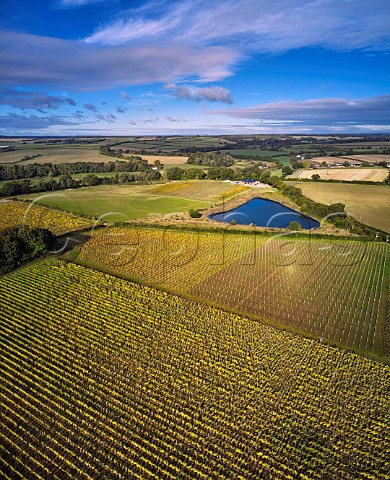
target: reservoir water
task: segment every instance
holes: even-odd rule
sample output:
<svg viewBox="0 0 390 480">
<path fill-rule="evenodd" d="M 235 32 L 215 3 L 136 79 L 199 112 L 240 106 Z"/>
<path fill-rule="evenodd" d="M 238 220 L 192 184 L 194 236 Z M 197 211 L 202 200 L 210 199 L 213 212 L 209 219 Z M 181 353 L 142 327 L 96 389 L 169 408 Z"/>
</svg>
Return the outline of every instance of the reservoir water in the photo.
<svg viewBox="0 0 390 480">
<path fill-rule="evenodd" d="M 234 220 L 236 224 L 243 225 L 247 225 L 252 224 L 258 226 L 278 228 L 287 228 L 292 221 L 296 221 L 301 224 L 303 229 L 311 229 L 320 227 L 320 223 L 316 220 L 281 204 L 281 203 L 266 199 L 256 198 L 236 208 L 226 212 L 221 212 L 209 215 L 210 219 L 221 222 L 230 223 Z"/>
</svg>

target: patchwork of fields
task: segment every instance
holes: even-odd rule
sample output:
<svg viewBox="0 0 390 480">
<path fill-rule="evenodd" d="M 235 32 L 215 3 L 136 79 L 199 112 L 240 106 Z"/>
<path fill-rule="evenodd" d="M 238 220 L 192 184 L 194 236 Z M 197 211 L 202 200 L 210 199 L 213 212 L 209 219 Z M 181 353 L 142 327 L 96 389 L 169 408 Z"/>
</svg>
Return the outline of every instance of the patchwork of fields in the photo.
<svg viewBox="0 0 390 480">
<path fill-rule="evenodd" d="M 387 244 L 321 240 L 291 240 L 284 236 L 269 237 L 223 233 L 193 232 L 181 232 L 169 229 L 111 228 L 95 233 L 81 249 L 77 260 L 96 266 L 100 265 L 112 272 L 130 277 L 181 293 L 185 293 L 240 312 L 264 318 L 331 343 L 335 343 L 362 351 L 381 355 L 389 353 L 390 340 L 384 328 L 389 252 Z"/>
<path fill-rule="evenodd" d="M 59 259 L 41 260 L 0 278 L 0 477 L 9 480 L 139 479 L 222 480 L 389 480 L 390 302 L 390 246 L 386 243 L 297 236 L 251 230 L 233 231 L 232 225 L 218 228 L 206 223 L 183 225 L 190 209 L 206 209 L 236 197 L 235 203 L 255 195 L 252 189 L 223 181 L 196 180 L 144 185 L 105 185 L 24 196 L 42 203 L 0 202 L 0 232 L 15 225 L 48 228 L 58 235 L 91 227 L 88 232 L 67 235 L 65 248 L 58 248 L 65 237 L 58 239 L 50 257 L 78 245 Z M 264 147 L 240 149 L 229 137 L 118 137 L 71 145 L 27 139 L 19 142 L 2 139 L 18 150 L 1 152 L 0 163 L 53 163 L 113 160 L 99 153 L 99 146 L 109 142 L 113 149 L 146 150 L 149 164 L 158 159 L 168 168 L 180 164 L 181 168 L 205 168 L 184 164 L 188 157 L 175 154 L 187 148 L 228 147 L 240 160 L 235 167 L 246 167 L 249 159 L 277 159 L 288 166 L 294 153 L 316 155 L 332 152 L 307 143 L 273 150 Z M 298 182 L 304 195 L 324 204 L 344 203 L 348 213 L 363 222 L 390 233 L 390 190 L 389 186 Z M 383 168 L 336 168 L 294 171 L 294 177 L 309 178 L 316 172 L 324 179 L 384 181 L 388 172 Z M 384 161 L 385 143 L 356 142 L 356 154 L 342 160 Z M 92 221 L 79 217 L 78 213 L 113 223 L 150 217 L 176 220 L 152 226 L 145 222 L 126 227 L 92 228 Z M 377 155 L 366 155 L 364 146 L 376 148 Z M 74 214 L 49 209 L 54 206 Z M 13 247 L 10 241 L 0 252 Z M 345 143 L 345 152 L 355 144 Z M 113 176 L 115 172 L 97 175 Z"/>
<path fill-rule="evenodd" d="M 389 460 L 387 453 L 388 392 L 390 385 L 390 367 L 374 361 L 259 323 L 144 286 L 134 284 L 77 265 L 51 261 L 30 266 L 0 280 L 0 329 L 1 403 L 0 432 L 1 442 L 0 471 L 5 479 L 93 479 L 102 478 L 163 479 L 233 479 L 352 479 L 388 480 Z"/>
</svg>

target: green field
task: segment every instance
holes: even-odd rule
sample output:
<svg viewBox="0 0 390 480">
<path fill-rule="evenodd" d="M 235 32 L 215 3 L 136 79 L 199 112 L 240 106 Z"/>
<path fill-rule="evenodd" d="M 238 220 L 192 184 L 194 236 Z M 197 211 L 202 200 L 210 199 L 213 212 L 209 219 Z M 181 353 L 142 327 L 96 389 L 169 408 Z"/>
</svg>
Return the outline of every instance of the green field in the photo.
<svg viewBox="0 0 390 480">
<path fill-rule="evenodd" d="M 383 185 L 350 185 L 346 184 L 306 183 L 302 183 L 297 186 L 302 190 L 303 194 L 315 201 L 326 204 L 338 203 L 342 203 L 346 205 L 346 211 L 352 216 L 364 223 L 383 230 L 390 233 L 390 187 Z"/>
<path fill-rule="evenodd" d="M 191 209 L 205 209 L 211 204 L 206 201 L 188 199 L 149 194 L 149 190 L 156 185 L 145 185 L 141 186 L 131 185 L 102 185 L 94 187 L 87 187 L 56 192 L 48 192 L 44 194 L 24 195 L 20 198 L 27 198 L 33 200 L 43 198 L 38 203 L 63 209 L 78 215 L 85 215 L 97 218 L 103 216 L 108 221 L 124 221 L 170 214 L 178 212 L 187 212 Z"/>
<path fill-rule="evenodd" d="M 193 180 L 163 184 L 137 185 L 104 185 L 36 194 L 20 195 L 21 199 L 36 200 L 44 205 L 56 207 L 78 215 L 97 217 L 111 213 L 104 218 L 108 221 L 123 221 L 186 212 L 192 209 L 205 209 L 213 204 L 221 202 L 223 197 L 227 198 L 249 190 L 244 187 L 225 182 L 204 180 L 200 181 Z"/>
<path fill-rule="evenodd" d="M 233 310 L 240 313 L 266 319 L 274 324 L 306 334 L 322 340 L 361 352 L 383 356 L 390 354 L 390 338 L 386 329 L 385 313 L 390 262 L 389 247 L 384 243 L 364 243 L 360 242 L 310 239 L 304 240 L 288 240 L 284 237 L 270 237 L 253 234 L 237 234 L 229 235 L 222 231 L 211 233 L 207 231 L 187 232 L 173 230 L 133 228 L 111 228 L 94 233 L 89 241 L 82 245 L 77 259 L 81 262 L 106 269 L 115 274 L 124 275 L 181 294 L 189 295 Z"/>
<path fill-rule="evenodd" d="M 1 402 L 0 433 L 1 444 L 0 473 L 3 479 L 60 480 L 89 479 L 131 479 L 230 480 L 234 479 L 305 480 L 387 480 L 389 471 L 388 442 L 388 394 L 390 382 L 390 367 L 260 323 L 144 286 L 131 283 L 79 266 L 54 260 L 30 266 L 0 280 L 0 334 Z"/>
</svg>

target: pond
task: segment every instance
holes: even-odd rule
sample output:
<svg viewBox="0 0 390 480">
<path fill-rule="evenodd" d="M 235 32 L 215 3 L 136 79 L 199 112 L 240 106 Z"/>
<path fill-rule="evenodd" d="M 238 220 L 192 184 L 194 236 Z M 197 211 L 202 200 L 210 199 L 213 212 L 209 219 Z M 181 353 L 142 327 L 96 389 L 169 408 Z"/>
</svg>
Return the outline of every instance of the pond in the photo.
<svg viewBox="0 0 390 480">
<path fill-rule="evenodd" d="M 236 224 L 243 225 L 247 225 L 252 224 L 258 226 L 278 228 L 287 228 L 292 221 L 296 221 L 301 224 L 303 229 L 311 229 L 320 227 L 320 223 L 316 220 L 310 217 L 304 215 L 278 202 L 266 199 L 256 198 L 236 208 L 226 212 L 221 212 L 209 215 L 210 219 L 221 222 L 230 223 L 234 220 Z"/>
</svg>

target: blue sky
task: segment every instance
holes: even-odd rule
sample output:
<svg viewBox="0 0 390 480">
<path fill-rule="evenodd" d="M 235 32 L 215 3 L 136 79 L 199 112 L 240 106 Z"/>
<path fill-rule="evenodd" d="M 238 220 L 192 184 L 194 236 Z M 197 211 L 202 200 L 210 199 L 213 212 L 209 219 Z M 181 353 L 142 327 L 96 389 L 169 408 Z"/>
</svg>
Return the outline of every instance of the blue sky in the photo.
<svg viewBox="0 0 390 480">
<path fill-rule="evenodd" d="M 33 2 L 29 0 L 0 1 L 0 135 L 134 135 L 282 133 L 359 133 L 390 132 L 390 4 L 388 0 L 216 0 L 128 0 L 56 0 Z"/>
</svg>

